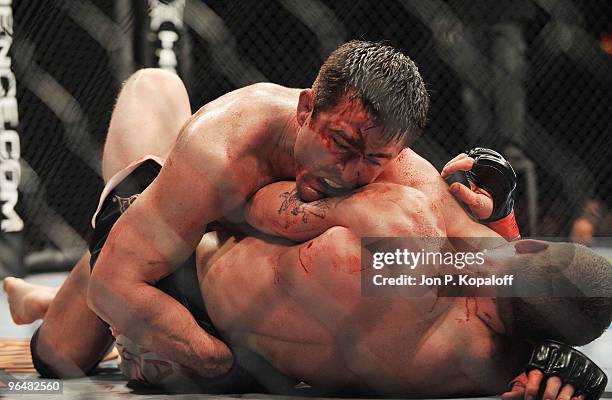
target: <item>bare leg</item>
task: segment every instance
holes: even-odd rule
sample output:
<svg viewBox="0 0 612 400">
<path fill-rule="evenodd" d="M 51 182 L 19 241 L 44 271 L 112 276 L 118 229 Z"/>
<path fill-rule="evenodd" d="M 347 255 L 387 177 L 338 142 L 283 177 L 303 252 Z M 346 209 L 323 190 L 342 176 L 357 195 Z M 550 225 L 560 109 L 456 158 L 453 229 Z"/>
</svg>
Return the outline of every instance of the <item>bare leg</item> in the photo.
<svg viewBox="0 0 612 400">
<path fill-rule="evenodd" d="M 154 155 L 162 158 L 166 158 L 175 142 L 181 128 L 190 116 L 191 112 L 188 95 L 183 83 L 178 76 L 172 73 L 158 69 L 144 69 L 135 73 L 124 85 L 113 112 L 105 145 L 102 163 L 103 174 L 105 182 L 116 173 L 131 163 L 147 155 Z"/>
<path fill-rule="evenodd" d="M 112 116 L 103 157 L 103 174 L 105 182 L 113 175 L 137 159 L 148 154 L 165 157 L 171 148 L 182 125 L 190 115 L 190 108 L 185 88 L 178 77 L 170 73 L 158 70 L 149 69 L 138 71 L 125 83 Z M 35 349 L 39 359 L 52 366 L 60 377 L 82 376 L 98 363 L 113 340 L 108 327 L 87 306 L 87 292 L 90 275 L 89 260 L 90 256 L 88 251 L 73 269 L 44 314 L 44 322 L 40 329 Z"/>
<path fill-rule="evenodd" d="M 88 283 L 90 274 L 88 253 L 81 258 L 57 293 L 44 316 L 44 322 L 41 326 L 36 345 L 36 351 L 39 358 L 47 364 L 52 365 L 57 374 L 62 377 L 82 376 L 97 364 L 102 358 L 112 342 L 112 338 L 108 328 L 88 307 L 86 301 Z"/>
<path fill-rule="evenodd" d="M 28 324 L 43 318 L 50 304 L 54 298 L 59 288 L 31 284 L 19 278 L 8 277 L 4 279 L 3 284 L 4 290 L 7 294 L 12 320 L 19 325 Z"/>
</svg>

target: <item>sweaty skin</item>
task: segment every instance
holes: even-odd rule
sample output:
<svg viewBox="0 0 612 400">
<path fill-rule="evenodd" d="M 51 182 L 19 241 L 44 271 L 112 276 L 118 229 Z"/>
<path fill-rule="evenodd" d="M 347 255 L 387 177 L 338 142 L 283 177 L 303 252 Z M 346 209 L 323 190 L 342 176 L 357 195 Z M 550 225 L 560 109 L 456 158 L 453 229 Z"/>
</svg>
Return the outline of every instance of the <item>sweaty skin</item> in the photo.
<svg viewBox="0 0 612 400">
<path fill-rule="evenodd" d="M 259 231 L 305 243 L 298 246 L 254 236 L 244 238 L 218 233 L 208 234 L 198 248 L 198 265 L 202 291 L 213 320 L 234 344 L 245 346 L 257 352 L 285 373 L 331 389 L 390 394 L 417 394 L 421 396 L 465 395 L 477 393 L 500 393 L 516 372 L 523 352 L 509 352 L 516 345 L 503 335 L 503 326 L 497 314 L 495 298 L 368 299 L 361 297 L 359 236 L 411 236 L 442 238 L 450 236 L 449 231 L 458 236 L 497 236 L 494 232 L 470 220 L 451 195 L 436 170 L 426 161 L 407 148 L 387 168 L 377 181 L 348 195 L 306 203 L 300 200 L 294 182 L 281 182 L 270 184 L 257 192 L 247 208 L 246 220 Z M 444 381 L 446 385 L 433 385 L 433 381 Z"/>
<path fill-rule="evenodd" d="M 420 190 L 395 184 L 373 183 L 347 196 L 303 203 L 295 195 L 295 182 L 279 182 L 265 187 L 253 196 L 246 218 L 257 230 L 287 234 L 293 239 L 307 242 L 296 244 L 260 235 L 242 236 L 220 231 L 206 234 L 198 248 L 198 272 L 203 296 L 212 320 L 233 345 L 243 346 L 261 355 L 283 373 L 332 390 L 390 395 L 447 396 L 500 393 L 515 374 L 524 355 L 513 342 L 504 337 L 494 298 L 366 298 L 361 295 L 360 236 L 420 236 L 444 238 L 446 233 L 443 213 Z"/>
</svg>

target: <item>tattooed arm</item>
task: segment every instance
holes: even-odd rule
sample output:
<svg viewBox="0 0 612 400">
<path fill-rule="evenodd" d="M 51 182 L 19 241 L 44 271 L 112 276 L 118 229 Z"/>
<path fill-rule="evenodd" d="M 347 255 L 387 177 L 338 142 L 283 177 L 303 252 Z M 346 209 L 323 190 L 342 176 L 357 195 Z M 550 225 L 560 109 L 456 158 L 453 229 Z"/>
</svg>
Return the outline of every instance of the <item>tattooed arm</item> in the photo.
<svg viewBox="0 0 612 400">
<path fill-rule="evenodd" d="M 295 182 L 277 182 L 260 189 L 250 200 L 246 213 L 247 222 L 262 232 L 296 241 L 305 241 L 318 236 L 333 226 L 343 226 L 350 229 L 358 236 L 406 236 L 417 235 L 421 237 L 439 236 L 444 235 L 444 223 L 440 213 L 432 203 L 418 190 L 401 185 L 386 183 L 373 183 L 341 197 L 325 198 L 309 203 L 302 202 L 296 193 Z"/>
</svg>

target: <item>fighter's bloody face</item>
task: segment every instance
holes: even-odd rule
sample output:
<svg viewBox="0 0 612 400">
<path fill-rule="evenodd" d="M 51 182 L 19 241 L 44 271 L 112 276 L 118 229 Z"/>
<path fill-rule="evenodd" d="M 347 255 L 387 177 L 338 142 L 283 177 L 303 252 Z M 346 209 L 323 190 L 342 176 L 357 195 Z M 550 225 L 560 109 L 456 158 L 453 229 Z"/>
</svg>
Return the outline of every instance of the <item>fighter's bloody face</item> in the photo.
<svg viewBox="0 0 612 400">
<path fill-rule="evenodd" d="M 310 101 L 310 106 L 302 104 L 298 107 L 298 120 L 300 127 L 294 148 L 296 168 L 296 183 L 299 196 L 303 201 L 312 201 L 325 197 L 336 196 L 354 188 L 373 182 L 388 162 L 399 154 L 403 147 L 400 143 L 383 141 L 380 137 L 382 128 L 374 125 L 373 121 L 360 100 L 346 97 L 330 110 L 320 111 L 313 118 L 312 107 L 312 92 L 304 91 L 299 102 Z"/>
</svg>

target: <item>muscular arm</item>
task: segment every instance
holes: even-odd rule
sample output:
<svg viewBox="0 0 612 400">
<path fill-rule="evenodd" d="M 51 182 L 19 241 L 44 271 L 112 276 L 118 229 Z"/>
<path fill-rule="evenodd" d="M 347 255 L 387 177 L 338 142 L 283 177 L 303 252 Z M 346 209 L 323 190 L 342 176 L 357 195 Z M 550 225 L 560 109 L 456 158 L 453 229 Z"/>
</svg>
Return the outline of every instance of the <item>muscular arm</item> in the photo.
<svg viewBox="0 0 612 400">
<path fill-rule="evenodd" d="M 444 222 L 436 206 L 420 191 L 404 186 L 387 183 L 373 183 L 342 197 L 326 198 L 309 203 L 302 202 L 297 195 L 294 182 L 278 182 L 266 186 L 258 191 L 251 199 L 247 211 L 247 221 L 257 229 L 266 233 L 296 241 L 305 241 L 318 236 L 331 227 L 341 226 L 349 229 L 358 236 L 407 236 L 436 237 L 444 235 Z"/>
<path fill-rule="evenodd" d="M 334 198 L 326 198 L 309 203 L 302 202 L 296 194 L 294 182 L 280 182 L 269 185 L 260 190 L 250 199 L 247 221 L 257 229 L 267 233 L 297 241 L 304 241 L 317 236 L 332 226 L 342 226 L 347 227 L 360 236 L 429 236 L 428 227 L 436 229 L 441 236 L 471 238 L 500 237 L 493 230 L 472 220 L 449 191 L 448 186 L 431 164 L 407 148 L 402 155 L 391 162 L 376 182 L 357 190 L 346 196 Z"/>
<path fill-rule="evenodd" d="M 347 227 L 360 236 L 420 236 L 425 237 L 433 235 L 450 237 L 475 238 L 474 242 L 466 243 L 474 248 L 492 245 L 496 240 L 483 242 L 480 238 L 501 238 L 493 230 L 472 220 L 449 191 L 446 183 L 432 165 L 407 148 L 403 155 L 392 161 L 377 181 L 343 197 L 322 199 L 311 203 L 303 203 L 296 194 L 294 182 L 279 182 L 265 187 L 258 191 L 249 202 L 248 222 L 256 228 L 264 232 L 296 241 L 310 240 L 334 225 Z"/>
<path fill-rule="evenodd" d="M 211 115 L 195 115 L 184 128 L 165 165 L 156 179 L 121 217 L 111 231 L 93 272 L 88 294 L 88 305 L 104 320 L 143 347 L 157 350 L 163 355 L 195 371 L 204 377 L 220 375 L 231 366 L 231 354 L 226 346 L 200 328 L 186 308 L 154 286 L 161 279 L 173 272 L 193 251 L 203 235 L 207 223 L 221 217 L 226 211 L 238 207 L 255 189 L 247 184 L 255 180 L 245 171 L 256 170 L 247 156 L 241 162 L 242 170 L 230 170 L 225 147 L 231 131 L 245 129 L 247 121 L 231 118 L 231 113 L 219 113 Z"/>
</svg>

